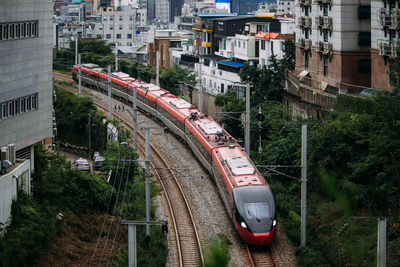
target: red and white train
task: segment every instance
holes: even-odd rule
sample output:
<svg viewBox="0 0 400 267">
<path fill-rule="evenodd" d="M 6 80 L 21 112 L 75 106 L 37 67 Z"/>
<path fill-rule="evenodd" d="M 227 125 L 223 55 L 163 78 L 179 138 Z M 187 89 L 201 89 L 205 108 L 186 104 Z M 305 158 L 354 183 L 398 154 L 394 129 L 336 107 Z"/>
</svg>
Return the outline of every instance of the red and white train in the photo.
<svg viewBox="0 0 400 267">
<path fill-rule="evenodd" d="M 239 234 L 245 242 L 254 245 L 270 245 L 277 231 L 277 222 L 275 216 L 275 201 L 269 186 L 244 150 L 229 133 L 224 130 L 214 119 L 201 112 L 184 100 L 155 85 L 138 81 L 121 72 L 111 73 L 112 92 L 113 96 L 132 103 L 133 99 L 132 92 L 133 88 L 137 87 L 137 106 L 141 109 L 162 121 L 170 130 L 183 139 L 214 178 L 225 206 Z M 108 74 L 94 64 L 82 64 L 81 69 L 81 82 L 107 93 Z M 78 67 L 74 66 L 72 73 L 74 79 L 77 80 L 78 74 Z"/>
</svg>

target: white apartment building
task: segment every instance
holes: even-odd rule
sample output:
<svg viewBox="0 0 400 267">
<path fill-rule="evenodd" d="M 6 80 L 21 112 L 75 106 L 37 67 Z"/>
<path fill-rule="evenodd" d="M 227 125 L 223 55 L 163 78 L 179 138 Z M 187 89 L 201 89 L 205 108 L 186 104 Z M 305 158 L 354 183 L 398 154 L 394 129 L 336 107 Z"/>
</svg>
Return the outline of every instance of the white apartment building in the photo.
<svg viewBox="0 0 400 267">
<path fill-rule="evenodd" d="M 344 1 L 338 0 L 297 0 L 296 12 L 297 25 L 296 34 L 296 74 L 306 70 L 311 77 L 317 80 L 321 81 L 338 88 L 344 92 L 352 87 L 359 86 L 370 86 L 370 69 L 371 27 L 371 17 L 369 12 L 371 0 L 348 0 Z"/>
<path fill-rule="evenodd" d="M 397 58 L 396 49 L 400 48 L 400 35 L 399 31 L 400 27 L 400 1 L 396 0 L 389 1 L 379 0 L 373 0 L 371 3 L 371 76 L 371 87 L 386 90 L 392 90 L 389 77 L 390 63 Z"/>
<path fill-rule="evenodd" d="M 268 33 L 259 33 L 255 35 L 255 36 L 258 41 L 259 58 L 258 66 L 261 68 L 270 64 L 270 59 L 273 54 L 278 61 L 284 57 L 284 51 L 285 41 L 290 39 L 294 39 L 294 35 L 290 34 Z"/>
<path fill-rule="evenodd" d="M 143 38 L 139 35 L 143 32 L 143 27 L 147 25 L 147 14 L 145 9 L 140 9 L 132 8 L 131 10 L 117 11 L 100 11 L 99 15 L 100 17 L 100 22 L 94 23 L 93 36 L 99 36 L 110 43 L 118 43 L 119 46 L 133 46 L 134 43 L 138 41 L 137 38 Z"/>
</svg>

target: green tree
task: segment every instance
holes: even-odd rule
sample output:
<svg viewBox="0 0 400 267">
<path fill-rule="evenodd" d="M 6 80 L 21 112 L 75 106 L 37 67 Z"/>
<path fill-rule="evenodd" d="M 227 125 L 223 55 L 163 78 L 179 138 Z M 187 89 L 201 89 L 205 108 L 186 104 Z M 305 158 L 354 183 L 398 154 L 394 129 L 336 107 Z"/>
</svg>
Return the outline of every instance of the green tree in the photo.
<svg viewBox="0 0 400 267">
<path fill-rule="evenodd" d="M 183 68 L 177 65 L 173 65 L 175 66 L 167 68 L 162 68 L 160 74 L 160 83 L 161 87 L 167 90 L 171 93 L 175 95 L 179 95 L 180 93 L 180 86 L 185 83 L 191 86 L 195 85 L 195 81 L 196 75 L 190 70 L 186 68 Z"/>
</svg>

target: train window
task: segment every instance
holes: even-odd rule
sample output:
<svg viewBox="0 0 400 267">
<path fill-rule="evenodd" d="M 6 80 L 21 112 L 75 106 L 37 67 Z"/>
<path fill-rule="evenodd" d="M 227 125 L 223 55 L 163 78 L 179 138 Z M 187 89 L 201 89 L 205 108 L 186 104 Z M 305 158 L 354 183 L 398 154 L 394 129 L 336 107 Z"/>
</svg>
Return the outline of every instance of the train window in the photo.
<svg viewBox="0 0 400 267">
<path fill-rule="evenodd" d="M 19 24 L 17 23 L 18 24 L 14 24 L 14 31 L 15 37 L 16 39 L 20 39 Z"/>
<path fill-rule="evenodd" d="M 24 23 L 20 23 L 19 26 L 20 26 L 20 30 L 21 38 L 24 38 L 25 36 L 25 30 Z"/>
<path fill-rule="evenodd" d="M 10 24 L 8 26 L 8 39 L 13 39 L 13 26 L 14 25 Z"/>
<path fill-rule="evenodd" d="M 8 117 L 12 117 L 14 115 L 13 104 L 11 101 L 9 102 L 8 103 Z"/>
<path fill-rule="evenodd" d="M 25 100 L 25 111 L 30 111 L 31 108 L 30 103 L 31 105 L 30 97 L 26 97 Z"/>
</svg>

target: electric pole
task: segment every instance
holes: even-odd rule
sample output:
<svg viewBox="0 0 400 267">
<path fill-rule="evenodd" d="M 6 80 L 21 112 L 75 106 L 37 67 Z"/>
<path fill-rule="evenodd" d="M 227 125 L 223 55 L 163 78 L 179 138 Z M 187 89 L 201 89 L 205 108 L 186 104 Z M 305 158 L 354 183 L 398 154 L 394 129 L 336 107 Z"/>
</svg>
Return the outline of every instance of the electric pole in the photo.
<svg viewBox="0 0 400 267">
<path fill-rule="evenodd" d="M 203 106 L 202 108 L 203 102 L 203 85 L 202 74 L 202 70 L 203 58 L 201 57 L 201 53 L 199 50 L 199 76 L 200 80 L 199 97 L 199 111 L 202 112 L 203 112 Z"/>
<path fill-rule="evenodd" d="M 76 31 L 75 46 L 75 65 L 79 64 L 78 63 L 78 38 L 79 40 L 78 35 L 78 34 Z"/>
<path fill-rule="evenodd" d="M 88 136 L 89 134 L 88 139 L 88 155 L 90 159 L 91 155 L 91 115 L 89 112 L 88 117 Z"/>
<path fill-rule="evenodd" d="M 146 168 L 145 173 L 146 180 L 145 182 L 146 202 L 146 221 L 149 222 L 150 220 L 150 132 L 151 128 L 146 126 L 145 131 L 145 138 L 146 136 L 145 145 L 145 164 Z M 150 237 L 150 226 L 146 224 L 146 236 Z"/>
<path fill-rule="evenodd" d="M 301 246 L 306 246 L 306 220 L 307 198 L 307 124 L 302 124 L 302 143 L 301 164 Z"/>
<path fill-rule="evenodd" d="M 78 78 L 79 84 L 78 89 L 78 93 L 80 96 L 82 92 L 81 79 L 81 54 L 78 54 L 78 60 L 79 70 L 78 75 L 79 73 Z"/>
<path fill-rule="evenodd" d="M 109 120 L 112 120 L 111 102 L 111 65 L 109 65 L 108 68 L 108 116 Z"/>
<path fill-rule="evenodd" d="M 159 80 L 160 76 L 159 77 L 160 73 L 159 75 L 160 56 L 160 52 L 158 51 L 156 51 L 156 85 L 159 86 L 160 86 Z"/>
<path fill-rule="evenodd" d="M 118 71 L 118 43 L 115 43 L 115 71 Z"/>
<path fill-rule="evenodd" d="M 246 84 L 246 108 L 245 131 L 245 148 L 246 152 L 250 157 L 250 84 Z"/>
<path fill-rule="evenodd" d="M 133 89 L 133 119 L 134 137 L 134 149 L 137 150 L 137 89 L 135 86 Z"/>
<path fill-rule="evenodd" d="M 378 218 L 378 225 L 377 254 L 377 267 L 385 267 L 386 265 L 386 226 L 387 219 Z"/>
</svg>

